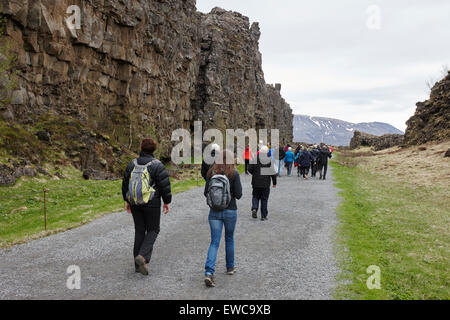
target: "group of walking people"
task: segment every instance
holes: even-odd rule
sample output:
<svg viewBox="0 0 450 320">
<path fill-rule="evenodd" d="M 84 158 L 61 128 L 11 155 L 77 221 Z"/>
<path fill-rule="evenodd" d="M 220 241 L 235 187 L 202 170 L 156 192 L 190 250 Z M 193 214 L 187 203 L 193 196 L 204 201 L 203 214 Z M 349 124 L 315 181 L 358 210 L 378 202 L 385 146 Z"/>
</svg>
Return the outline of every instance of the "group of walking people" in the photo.
<svg viewBox="0 0 450 320">
<path fill-rule="evenodd" d="M 122 184 L 122 192 L 128 214 L 132 214 L 135 228 L 135 235 L 133 251 L 135 271 L 144 275 L 149 275 L 149 267 L 154 245 L 160 231 L 161 203 L 165 214 L 169 213 L 172 199 L 169 176 L 163 164 L 153 156 L 158 144 L 154 139 L 144 139 L 141 144 L 140 156 L 129 163 L 125 171 Z M 234 252 L 234 236 L 237 220 L 237 201 L 243 196 L 240 176 L 235 164 L 235 156 L 233 152 L 226 150 L 222 151 L 219 145 L 213 143 L 211 153 L 214 163 L 210 164 L 202 162 L 201 173 L 205 181 L 204 194 L 209 210 L 208 220 L 210 225 L 211 241 L 206 257 L 204 283 L 209 287 L 215 287 L 214 277 L 216 260 L 223 228 L 225 230 L 225 246 L 226 274 L 233 275 L 236 271 Z M 306 147 L 298 147 L 294 153 L 291 146 L 281 147 L 277 150 L 264 145 L 260 145 L 254 162 L 252 152 L 248 146 L 244 152 L 245 174 L 252 174 L 252 195 L 251 214 L 252 218 L 257 219 L 257 213 L 260 207 L 261 221 L 268 220 L 268 201 L 271 187 L 276 189 L 277 183 L 277 177 L 281 176 L 283 163 L 285 164 L 290 177 L 293 163 L 300 164 L 299 174 L 306 178 L 309 168 L 320 168 L 320 176 L 324 167 L 323 179 L 325 179 L 327 162 L 332 153 L 327 146 L 313 148 L 309 151 Z"/>
<path fill-rule="evenodd" d="M 286 145 L 282 150 L 280 147 L 279 155 L 278 176 L 282 176 L 282 171 L 283 163 L 287 170 L 287 176 L 291 176 L 293 167 L 297 167 L 297 176 L 306 180 L 308 177 L 309 171 L 311 171 L 311 177 L 316 177 L 317 172 L 319 172 L 319 179 L 325 180 L 328 166 L 328 159 L 332 157 L 333 148 L 325 144 L 315 145 L 308 147 L 299 144 L 295 150 L 289 145 Z"/>
</svg>

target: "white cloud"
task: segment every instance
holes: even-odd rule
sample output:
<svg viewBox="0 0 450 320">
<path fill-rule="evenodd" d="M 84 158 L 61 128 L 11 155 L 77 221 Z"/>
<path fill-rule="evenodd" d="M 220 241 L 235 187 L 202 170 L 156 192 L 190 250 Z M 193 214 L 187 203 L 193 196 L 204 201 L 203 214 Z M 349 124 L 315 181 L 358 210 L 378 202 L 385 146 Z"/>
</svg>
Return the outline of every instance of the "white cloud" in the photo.
<svg viewBox="0 0 450 320">
<path fill-rule="evenodd" d="M 273 1 L 267 0 L 197 0 L 198 9 L 206 13 L 216 6 L 239 12 L 260 23 L 261 31 L 260 47 L 263 57 L 263 68 L 267 83 L 282 83 L 282 94 L 295 113 L 332 117 L 353 122 L 381 121 L 390 123 L 402 130 L 406 128 L 405 121 L 414 114 L 416 102 L 426 100 L 429 93 L 425 82 L 432 78 L 436 80 L 441 76 L 440 70 L 442 65 L 450 65 L 450 44 L 449 40 L 450 20 L 450 0 L 423 1 L 419 0 L 339 0 L 306 1 L 294 0 Z M 370 30 L 366 27 L 367 7 L 375 3 L 381 8 L 381 27 L 379 31 Z"/>
</svg>

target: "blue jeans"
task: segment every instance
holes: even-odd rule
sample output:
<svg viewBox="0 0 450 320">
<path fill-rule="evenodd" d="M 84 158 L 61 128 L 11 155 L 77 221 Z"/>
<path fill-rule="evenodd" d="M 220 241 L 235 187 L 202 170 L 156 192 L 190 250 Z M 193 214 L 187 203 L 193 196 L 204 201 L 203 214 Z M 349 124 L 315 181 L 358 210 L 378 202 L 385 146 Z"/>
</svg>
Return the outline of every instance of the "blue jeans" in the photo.
<svg viewBox="0 0 450 320">
<path fill-rule="evenodd" d="M 287 162 L 287 175 L 290 176 L 291 176 L 292 166 L 293 166 L 293 162 Z"/>
<path fill-rule="evenodd" d="M 234 233 L 237 220 L 237 210 L 233 210 L 213 211 L 211 208 L 208 219 L 211 231 L 211 241 L 207 256 L 205 267 L 205 275 L 214 275 L 216 260 L 221 238 L 223 225 L 225 227 L 225 238 L 226 260 L 226 268 L 234 268 Z"/>
<path fill-rule="evenodd" d="M 281 159 L 279 160 L 278 169 L 278 176 L 281 177 L 282 175 L 282 170 L 284 162 L 283 159 Z"/>
</svg>

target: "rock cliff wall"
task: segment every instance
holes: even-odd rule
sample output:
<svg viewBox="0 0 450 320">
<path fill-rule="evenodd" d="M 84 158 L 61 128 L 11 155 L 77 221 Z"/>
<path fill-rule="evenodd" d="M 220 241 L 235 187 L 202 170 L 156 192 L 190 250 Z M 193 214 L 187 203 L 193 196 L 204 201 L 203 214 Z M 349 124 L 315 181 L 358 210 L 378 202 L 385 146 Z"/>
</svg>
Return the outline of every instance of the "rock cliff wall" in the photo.
<svg viewBox="0 0 450 320">
<path fill-rule="evenodd" d="M 350 148 L 355 149 L 364 146 L 374 147 L 375 151 L 377 151 L 389 148 L 396 146 L 402 145 L 404 141 L 404 135 L 400 134 L 387 134 L 380 136 L 378 136 L 359 131 L 355 131 L 353 136 L 350 142 Z"/>
<path fill-rule="evenodd" d="M 417 108 L 415 114 L 407 122 L 407 128 L 405 134 L 405 143 L 408 145 L 413 145 L 422 144 L 429 141 L 441 141 L 450 139 L 450 71 L 449 74 L 443 79 L 435 84 L 435 85 L 431 90 L 430 99 L 416 104 Z"/>
<path fill-rule="evenodd" d="M 257 22 L 250 26 L 248 18 L 236 13 L 215 8 L 208 15 L 196 11 L 195 0 L 15 0 L 1 0 L 0 11 L 7 17 L 6 34 L 17 56 L 16 66 L 18 85 L 12 96 L 12 101 L 0 111 L 8 123 L 33 124 L 40 117 L 71 117 L 91 129 L 103 133 L 114 144 L 136 150 L 141 137 L 154 135 L 160 142 L 162 156 L 169 156 L 170 146 L 171 131 L 181 127 L 189 129 L 195 120 L 203 120 L 204 130 L 211 127 L 244 128 L 278 128 L 283 141 L 292 141 L 292 111 L 280 94 L 280 85 L 273 86 L 265 83 L 258 46 L 260 32 Z M 81 29 L 74 31 L 67 27 L 64 19 L 71 15 L 65 12 L 71 4 L 81 7 Z M 86 152 L 95 154 L 99 148 L 94 144 Z"/>
</svg>

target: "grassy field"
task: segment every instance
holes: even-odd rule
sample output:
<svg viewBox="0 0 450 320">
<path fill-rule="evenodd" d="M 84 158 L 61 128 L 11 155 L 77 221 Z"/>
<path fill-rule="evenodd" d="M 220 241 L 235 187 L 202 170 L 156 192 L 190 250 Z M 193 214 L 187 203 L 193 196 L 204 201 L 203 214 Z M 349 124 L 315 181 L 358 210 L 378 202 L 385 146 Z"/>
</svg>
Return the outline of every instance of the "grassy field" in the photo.
<svg viewBox="0 0 450 320">
<path fill-rule="evenodd" d="M 101 181 L 83 180 L 80 172 L 72 168 L 66 168 L 61 172 L 66 179 L 56 179 L 43 176 L 36 178 L 21 178 L 13 187 L 0 187 L 0 247 L 6 247 L 80 226 L 106 214 L 123 210 L 124 204 L 121 192 L 121 180 L 113 181 Z M 198 167 L 190 170 L 187 174 L 171 180 L 173 195 L 199 186 L 203 186 L 204 182 L 198 171 Z M 47 231 L 44 230 L 43 189 L 49 190 L 46 194 L 47 202 Z M 238 169 L 242 174 L 244 169 L 242 164 Z"/>
<path fill-rule="evenodd" d="M 449 183 L 450 161 L 443 158 L 443 152 L 448 148 L 446 144 L 442 146 L 432 146 L 402 150 L 389 150 L 377 153 L 365 150 L 357 155 L 340 155 L 332 163 L 338 188 L 342 189 L 340 194 L 343 200 L 338 208 L 337 251 L 342 270 L 340 285 L 335 294 L 336 298 L 347 299 L 450 299 L 450 255 L 449 251 L 450 237 L 449 211 L 450 205 Z M 369 290 L 366 283 L 370 275 L 366 271 L 370 265 L 377 265 L 381 271 L 381 288 Z M 410 161 L 413 165 L 401 160 L 409 159 L 411 154 L 414 158 Z M 437 164 L 422 168 L 428 162 Z"/>
</svg>

